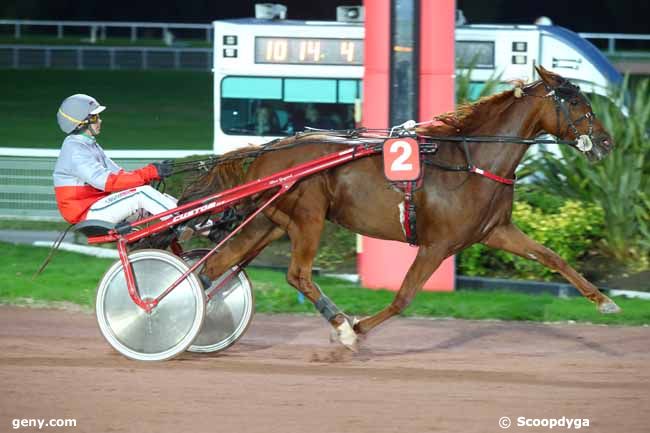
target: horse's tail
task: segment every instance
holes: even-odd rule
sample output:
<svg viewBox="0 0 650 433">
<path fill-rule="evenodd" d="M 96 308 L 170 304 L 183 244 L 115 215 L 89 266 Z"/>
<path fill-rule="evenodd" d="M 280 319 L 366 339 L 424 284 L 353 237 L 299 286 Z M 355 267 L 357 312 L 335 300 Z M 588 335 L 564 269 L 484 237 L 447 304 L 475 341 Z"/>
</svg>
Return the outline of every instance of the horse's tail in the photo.
<svg viewBox="0 0 650 433">
<path fill-rule="evenodd" d="M 259 154 L 259 148 L 254 145 L 224 154 L 219 158 L 209 172 L 198 177 L 186 186 L 178 201 L 179 205 L 203 198 L 233 187 L 243 183 L 246 165 L 250 159 Z M 131 246 L 132 249 L 151 248 L 157 248 L 166 249 L 176 237 L 171 229 L 148 237 Z M 199 222 L 201 217 L 190 220 L 190 224 Z M 244 214 L 249 211 L 240 205 Z"/>
<path fill-rule="evenodd" d="M 245 169 L 251 158 L 255 157 L 259 148 L 255 146 L 249 146 L 222 155 L 216 162 L 212 169 L 207 173 L 195 180 L 186 187 L 179 199 L 179 205 L 185 203 L 203 198 L 221 191 L 232 188 L 243 183 L 246 171 Z"/>
</svg>

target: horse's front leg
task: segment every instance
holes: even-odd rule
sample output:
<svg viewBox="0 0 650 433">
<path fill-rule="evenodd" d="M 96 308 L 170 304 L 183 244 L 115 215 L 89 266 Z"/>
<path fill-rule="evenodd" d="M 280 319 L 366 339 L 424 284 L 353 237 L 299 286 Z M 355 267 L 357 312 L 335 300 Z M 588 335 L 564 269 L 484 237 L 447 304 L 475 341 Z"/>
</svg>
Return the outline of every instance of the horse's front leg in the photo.
<svg viewBox="0 0 650 433">
<path fill-rule="evenodd" d="M 366 333 L 388 319 L 402 312 L 412 301 L 417 293 L 423 286 L 440 264 L 447 254 L 447 249 L 440 245 L 434 245 L 432 246 L 420 246 L 415 260 L 409 269 L 403 282 L 392 303 L 375 315 L 364 318 L 355 324 L 354 330 L 362 335 Z"/>
<path fill-rule="evenodd" d="M 616 313 L 621 310 L 613 301 L 602 293 L 553 251 L 531 239 L 515 226 L 511 224 L 496 227 L 483 242 L 486 246 L 504 250 L 525 258 L 537 261 L 547 267 L 560 273 L 589 300 L 597 304 L 601 313 Z"/>
</svg>

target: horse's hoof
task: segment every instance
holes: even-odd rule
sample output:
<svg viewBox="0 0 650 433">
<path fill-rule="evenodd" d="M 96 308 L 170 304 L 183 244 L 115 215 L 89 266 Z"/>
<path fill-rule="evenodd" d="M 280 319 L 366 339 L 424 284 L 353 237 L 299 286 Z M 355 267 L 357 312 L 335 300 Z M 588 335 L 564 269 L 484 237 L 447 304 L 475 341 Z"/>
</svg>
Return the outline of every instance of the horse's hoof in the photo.
<svg viewBox="0 0 650 433">
<path fill-rule="evenodd" d="M 337 327 L 336 330 L 339 342 L 345 346 L 345 347 L 354 352 L 358 352 L 358 341 L 357 336 L 349 322 L 346 319 L 342 324 Z"/>
<path fill-rule="evenodd" d="M 608 299 L 608 300 L 604 302 L 599 305 L 599 311 L 604 314 L 615 314 L 621 312 L 621 308 L 615 303 L 612 300 Z"/>
</svg>

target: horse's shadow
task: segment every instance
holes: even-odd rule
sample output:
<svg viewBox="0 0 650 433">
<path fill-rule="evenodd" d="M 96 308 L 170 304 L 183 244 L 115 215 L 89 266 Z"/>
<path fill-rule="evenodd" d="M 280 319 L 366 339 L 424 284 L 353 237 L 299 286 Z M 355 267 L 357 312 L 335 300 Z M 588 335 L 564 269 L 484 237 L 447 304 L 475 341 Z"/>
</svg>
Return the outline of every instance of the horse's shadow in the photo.
<svg viewBox="0 0 650 433">
<path fill-rule="evenodd" d="M 313 329 L 318 329 L 318 324 L 308 328 L 297 326 L 281 326 L 281 332 L 275 333 L 268 329 L 268 324 L 264 323 L 255 323 L 254 317 L 249 330 L 232 346 L 222 351 L 213 353 L 196 353 L 186 352 L 178 359 L 185 360 L 191 360 L 209 358 L 219 358 L 225 356 L 231 356 L 241 354 L 253 353 L 271 349 L 278 346 L 284 346 L 296 340 L 303 332 Z"/>
<path fill-rule="evenodd" d="M 572 329 L 542 324 L 504 322 L 496 323 L 488 323 L 483 326 L 478 325 L 458 331 L 448 338 L 428 345 L 410 348 L 394 349 L 386 348 L 387 344 L 373 344 L 373 335 L 363 338 L 358 352 L 347 356 L 335 356 L 336 361 L 351 360 L 364 362 L 377 359 L 448 351 L 465 347 L 474 342 L 489 338 L 503 336 L 513 332 L 523 332 L 531 335 L 531 339 L 540 336 L 572 343 L 584 349 L 609 356 L 621 356 L 620 352 L 579 334 Z M 231 356 L 244 355 L 271 349 L 278 346 L 284 346 L 296 340 L 298 336 L 307 330 L 297 326 L 288 326 L 283 328 L 281 333 L 273 334 L 272 338 L 264 338 L 268 334 L 268 330 L 262 335 L 256 334 L 254 328 L 252 335 L 244 337 L 232 347 L 222 352 L 202 354 L 190 353 L 184 354 L 180 359 L 185 360 L 212 358 L 219 358 L 225 356 Z M 338 343 L 334 343 L 331 347 L 327 348 L 327 352 L 338 353 L 338 349 L 343 349 Z M 516 347 L 509 343 L 505 343 L 511 348 Z M 324 355 L 318 358 L 330 359 Z"/>
<path fill-rule="evenodd" d="M 542 324 L 518 324 L 498 323 L 459 331 L 454 335 L 446 339 L 424 347 L 399 350 L 392 350 L 374 349 L 370 344 L 365 344 L 359 354 L 359 360 L 367 360 L 388 357 L 445 351 L 453 349 L 461 348 L 475 341 L 490 337 L 502 335 L 515 331 L 520 331 L 574 343 L 578 346 L 592 351 L 610 356 L 621 356 L 621 353 L 595 341 L 586 338 L 570 330 Z M 513 346 L 508 342 L 509 347 Z"/>
</svg>

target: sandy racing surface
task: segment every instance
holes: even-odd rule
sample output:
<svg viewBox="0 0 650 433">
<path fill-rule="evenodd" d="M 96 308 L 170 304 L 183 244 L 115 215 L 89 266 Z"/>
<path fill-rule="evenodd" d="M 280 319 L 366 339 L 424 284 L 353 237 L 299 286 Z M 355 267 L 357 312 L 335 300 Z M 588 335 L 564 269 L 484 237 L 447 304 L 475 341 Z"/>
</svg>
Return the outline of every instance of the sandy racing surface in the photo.
<svg viewBox="0 0 650 433">
<path fill-rule="evenodd" d="M 113 351 L 99 334 L 93 315 L 88 313 L 0 306 L 0 431 L 38 431 L 34 428 L 11 429 L 13 418 L 76 419 L 76 428 L 48 427 L 39 431 L 63 432 L 280 432 L 284 433 L 391 432 L 499 432 L 499 418 L 509 416 L 513 425 L 506 431 L 576 431 L 565 427 L 517 427 L 517 417 L 590 419 L 586 432 L 650 432 L 650 327 L 615 327 L 576 325 L 549 325 L 528 323 L 398 319 L 386 324 L 365 341 L 362 352 L 354 355 L 329 343 L 329 333 L 324 321 L 317 317 L 257 315 L 241 342 L 219 355 L 188 355 L 173 361 L 153 363 L 130 361 Z"/>
</svg>

